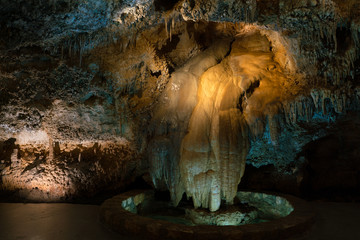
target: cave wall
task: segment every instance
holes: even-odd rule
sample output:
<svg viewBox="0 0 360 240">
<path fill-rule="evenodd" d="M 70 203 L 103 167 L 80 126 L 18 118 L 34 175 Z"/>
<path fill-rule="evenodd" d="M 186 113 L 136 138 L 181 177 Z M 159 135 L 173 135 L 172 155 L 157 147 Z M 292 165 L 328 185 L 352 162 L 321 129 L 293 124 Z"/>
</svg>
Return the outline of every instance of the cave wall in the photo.
<svg viewBox="0 0 360 240">
<path fill-rule="evenodd" d="M 38 0 L 26 1 L 4 1 L 0 14 L 0 163 L 2 191 L 14 191 L 24 198 L 42 201 L 57 201 L 85 195 L 92 195 L 104 188 L 124 188 L 138 176 L 149 173 L 147 180 L 159 189 L 168 189 L 175 204 L 186 194 L 194 199 L 194 204 L 216 210 L 222 199 L 231 203 L 243 174 L 245 180 L 239 187 L 272 189 L 302 194 L 304 187 L 316 192 L 322 185 L 309 172 L 314 171 L 318 157 L 315 148 L 323 148 L 321 141 L 330 136 L 337 136 L 338 122 L 348 120 L 354 124 L 343 125 L 350 133 L 359 119 L 350 117 L 359 112 L 359 21 L 360 5 L 357 1 L 319 0 L 286 1 L 282 0 L 216 1 L 89 0 L 85 1 L 59 0 L 48 1 Z M 339 144 L 352 146 L 352 136 L 348 140 L 338 139 Z M 334 160 L 332 169 L 338 170 L 343 161 Z M 349 178 L 356 178 L 358 171 L 349 173 Z M 246 176 L 245 161 L 252 175 Z M 330 179 L 327 174 L 319 172 L 323 179 Z M 268 172 L 268 177 L 256 177 Z"/>
<path fill-rule="evenodd" d="M 246 174 L 239 186 L 241 188 L 257 190 L 281 191 L 304 197 L 308 199 L 329 199 L 335 201 L 353 201 L 359 199 L 359 166 L 360 168 L 358 147 L 359 141 L 358 137 L 359 129 L 359 114 L 351 112 L 331 123 L 322 125 L 323 134 L 317 134 L 315 131 L 311 139 L 307 139 L 299 151 L 293 152 L 294 156 L 291 160 L 281 158 L 290 154 L 285 154 L 281 151 L 277 151 L 277 155 L 269 149 L 261 149 L 267 153 L 262 156 L 258 155 L 256 161 L 256 165 L 251 159 L 246 167 Z M 319 130 L 315 128 L 309 129 L 309 131 Z M 277 159 L 277 161 L 270 161 L 270 159 Z M 266 163 L 258 165 L 262 161 Z M 253 155 L 251 152 L 248 157 Z"/>
</svg>

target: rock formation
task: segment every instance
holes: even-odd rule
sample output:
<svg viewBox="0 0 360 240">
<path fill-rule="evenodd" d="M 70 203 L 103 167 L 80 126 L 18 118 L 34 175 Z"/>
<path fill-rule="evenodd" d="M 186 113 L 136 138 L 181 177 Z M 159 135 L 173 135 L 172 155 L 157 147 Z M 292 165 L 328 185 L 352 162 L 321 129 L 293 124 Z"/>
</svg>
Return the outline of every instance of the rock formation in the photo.
<svg viewBox="0 0 360 240">
<path fill-rule="evenodd" d="M 53 0 L 3 1 L 0 14 L 0 153 L 1 187 L 3 191 L 17 191 L 22 197 L 39 201 L 57 201 L 96 193 L 106 186 L 110 188 L 125 187 L 137 177 L 148 173 L 155 188 L 169 191 L 174 205 L 178 204 L 184 193 L 193 200 L 194 206 L 217 210 L 223 202 L 232 203 L 247 164 L 257 168 L 273 165 L 277 174 L 293 176 L 298 187 L 305 177 L 304 168 L 308 160 L 302 151 L 312 142 L 327 136 L 337 127 L 337 122 L 357 118 L 360 109 L 359 64 L 360 2 L 353 0 L 305 0 L 297 1 L 275 0 L 199 0 L 164 1 L 160 0 Z"/>
</svg>

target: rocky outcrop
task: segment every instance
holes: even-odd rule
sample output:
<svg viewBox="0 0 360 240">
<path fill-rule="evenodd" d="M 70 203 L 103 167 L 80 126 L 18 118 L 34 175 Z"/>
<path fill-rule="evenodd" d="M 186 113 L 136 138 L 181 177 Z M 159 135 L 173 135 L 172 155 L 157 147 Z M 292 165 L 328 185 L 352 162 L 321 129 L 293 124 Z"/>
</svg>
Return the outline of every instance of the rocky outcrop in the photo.
<svg viewBox="0 0 360 240">
<path fill-rule="evenodd" d="M 56 202 L 73 200 L 77 198 L 90 197 L 101 191 L 124 188 L 135 180 L 136 175 L 131 174 L 136 170 L 138 164 L 131 148 L 124 141 L 98 142 L 65 143 L 51 142 L 33 142 L 27 138 L 26 144 L 21 144 L 21 139 L 13 139 L 0 143 L 2 176 L 1 181 L 1 190 L 5 191 L 12 195 L 12 199 L 25 199 L 29 201 L 42 202 Z M 15 140 L 18 140 L 20 144 L 15 144 Z"/>
</svg>

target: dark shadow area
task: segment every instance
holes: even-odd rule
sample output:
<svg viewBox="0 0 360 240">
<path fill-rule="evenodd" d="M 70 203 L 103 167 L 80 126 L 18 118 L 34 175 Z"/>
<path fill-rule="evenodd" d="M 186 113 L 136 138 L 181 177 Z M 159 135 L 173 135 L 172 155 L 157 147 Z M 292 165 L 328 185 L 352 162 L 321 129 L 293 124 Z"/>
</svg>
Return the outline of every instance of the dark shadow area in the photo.
<svg viewBox="0 0 360 240">
<path fill-rule="evenodd" d="M 93 196 L 91 197 L 76 198 L 69 202 L 70 203 L 80 204 L 101 205 L 105 200 L 115 196 L 121 193 L 122 193 L 136 189 L 144 189 L 144 190 L 148 189 L 152 189 L 152 187 L 144 180 L 142 176 L 136 178 L 134 182 L 130 183 L 127 187 L 120 187 L 116 189 L 104 189 Z"/>
<path fill-rule="evenodd" d="M 160 71 L 155 72 L 151 71 L 150 70 L 150 75 L 156 77 L 157 77 L 161 76 L 162 72 Z"/>
<path fill-rule="evenodd" d="M 303 158 L 303 163 L 296 165 L 290 162 L 286 169 L 280 170 L 270 164 L 257 168 L 249 164 L 246 165 L 246 169 L 243 177 L 239 185 L 239 189 L 246 189 L 260 191 L 272 191 L 292 194 L 298 196 L 311 200 L 342 201 L 360 201 L 360 123 L 358 114 L 348 112 L 347 116 L 339 120 L 331 128 L 328 135 L 314 141 L 309 142 L 298 155 L 298 158 Z M 296 169 L 296 172 L 291 173 L 291 169 Z"/>
<path fill-rule="evenodd" d="M 155 191 L 154 195 L 154 199 L 158 201 L 169 201 L 167 202 L 171 201 L 170 192 L 168 191 Z"/>
<path fill-rule="evenodd" d="M 190 0 L 189 3 L 191 8 L 194 8 L 196 3 L 195 0 Z"/>
<path fill-rule="evenodd" d="M 169 38 L 166 43 L 158 52 L 159 55 L 161 56 L 165 56 L 169 53 L 176 49 L 177 46 L 180 40 L 180 39 L 178 35 L 173 35 L 171 40 L 171 42 Z"/>
<path fill-rule="evenodd" d="M 158 11 L 167 11 L 173 9 L 173 7 L 180 1 L 178 0 L 154 0 L 155 10 Z"/>
<path fill-rule="evenodd" d="M 298 196 L 302 196 L 300 186 L 295 175 L 284 174 L 278 171 L 273 164 L 262 166 L 257 168 L 247 163 L 245 172 L 243 177 L 239 185 L 239 190 L 245 189 L 255 191 L 266 191 L 279 192 L 286 193 Z"/>
<path fill-rule="evenodd" d="M 4 161 L 0 163 L 1 164 L 2 164 L 5 166 L 7 166 L 11 164 L 11 154 L 12 154 L 14 149 L 17 148 L 18 148 L 15 144 L 16 140 L 15 138 L 11 138 L 5 141 L 0 141 L 0 160 Z M 0 170 L 2 169 L 0 165 Z"/>
<path fill-rule="evenodd" d="M 303 152 L 308 161 L 303 182 L 303 192 L 305 196 L 311 199 L 329 199 L 335 201 L 360 201 L 360 126 L 352 121 L 342 122 L 342 126 L 337 132 L 333 134 L 312 142 L 306 145 Z"/>
<path fill-rule="evenodd" d="M 33 169 L 34 168 L 35 168 L 41 164 L 45 163 L 46 161 L 46 156 L 42 155 L 44 156 L 37 156 L 35 160 L 32 163 L 28 164 L 22 172 L 21 174 L 23 174 L 27 171 L 29 171 Z M 39 173 L 39 169 L 37 172 Z"/>
<path fill-rule="evenodd" d="M 351 48 L 353 43 L 352 38 L 352 34 L 349 28 L 345 27 L 338 27 L 336 31 L 337 48 L 336 50 L 339 55 L 343 56 L 346 52 L 348 50 Z"/>
<path fill-rule="evenodd" d="M 266 0 L 264 1 L 257 1 L 257 9 L 259 16 L 263 15 L 267 16 L 270 15 L 279 14 L 280 11 L 280 7 L 279 0 Z"/>
</svg>

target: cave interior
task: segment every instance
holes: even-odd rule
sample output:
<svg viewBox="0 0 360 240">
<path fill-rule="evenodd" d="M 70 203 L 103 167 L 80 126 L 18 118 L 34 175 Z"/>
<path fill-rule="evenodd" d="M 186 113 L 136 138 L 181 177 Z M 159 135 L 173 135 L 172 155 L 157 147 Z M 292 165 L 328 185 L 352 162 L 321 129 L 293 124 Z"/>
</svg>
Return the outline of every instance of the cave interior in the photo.
<svg viewBox="0 0 360 240">
<path fill-rule="evenodd" d="M 2 0 L 0 11 L 0 200 L 4 203 L 68 203 L 99 204 L 109 197 L 134 189 L 155 189 L 158 195 L 177 206 L 181 201 L 189 201 L 194 207 L 215 212 L 223 206 L 231 206 L 239 190 L 266 191 L 290 194 L 309 201 L 360 202 L 360 2 L 356 0 L 301 0 L 297 1 L 275 0 L 59 0 Z"/>
</svg>

